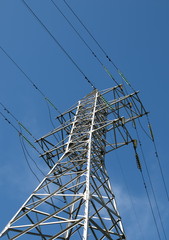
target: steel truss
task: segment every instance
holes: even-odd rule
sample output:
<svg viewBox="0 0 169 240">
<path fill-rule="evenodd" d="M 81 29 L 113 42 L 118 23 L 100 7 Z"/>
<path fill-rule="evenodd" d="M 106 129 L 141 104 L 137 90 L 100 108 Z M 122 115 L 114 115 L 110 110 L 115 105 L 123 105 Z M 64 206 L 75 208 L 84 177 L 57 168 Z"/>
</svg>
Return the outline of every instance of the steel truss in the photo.
<svg viewBox="0 0 169 240">
<path fill-rule="evenodd" d="M 127 122 L 134 122 L 136 118 L 143 116 L 146 112 L 136 92 L 125 96 L 122 85 L 121 85 L 102 91 L 94 90 L 80 101 L 73 107 L 58 117 L 57 118 L 61 125 L 37 141 L 43 150 L 42 157 L 50 168 L 49 172 L 32 194 L 1 233 L 1 238 L 6 237 L 6 239 L 47 239 L 76 239 L 91 240 L 112 239 L 117 240 L 126 239 L 122 225 L 121 218 L 117 210 L 115 198 L 111 188 L 108 175 L 105 166 L 105 154 L 111 151 L 128 144 L 133 141 L 127 128 Z M 111 132 L 112 140 L 108 142 L 107 136 Z"/>
</svg>

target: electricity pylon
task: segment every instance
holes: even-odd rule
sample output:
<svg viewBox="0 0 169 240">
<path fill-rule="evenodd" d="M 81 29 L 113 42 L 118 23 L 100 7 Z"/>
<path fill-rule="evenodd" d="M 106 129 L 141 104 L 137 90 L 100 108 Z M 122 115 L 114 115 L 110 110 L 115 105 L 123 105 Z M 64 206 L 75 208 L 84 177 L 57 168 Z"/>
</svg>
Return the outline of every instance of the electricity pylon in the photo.
<svg viewBox="0 0 169 240">
<path fill-rule="evenodd" d="M 118 212 L 114 195 L 111 188 L 105 165 L 105 155 L 109 152 L 123 146 L 133 142 L 135 145 L 135 140 L 132 139 L 127 127 L 127 122 L 135 122 L 136 118 L 143 116 L 146 112 L 138 96 L 138 91 L 128 95 L 125 95 L 121 84 L 112 88 L 102 91 L 95 90 L 79 101 L 77 105 L 57 117 L 61 125 L 37 141 L 43 150 L 42 157 L 50 168 L 50 171 L 8 224 L 1 234 L 1 238 L 12 239 L 47 239 L 74 239 L 93 240 L 110 239 L 117 240 L 126 239 L 122 224 L 121 218 Z M 110 141 L 108 136 L 111 135 Z"/>
</svg>

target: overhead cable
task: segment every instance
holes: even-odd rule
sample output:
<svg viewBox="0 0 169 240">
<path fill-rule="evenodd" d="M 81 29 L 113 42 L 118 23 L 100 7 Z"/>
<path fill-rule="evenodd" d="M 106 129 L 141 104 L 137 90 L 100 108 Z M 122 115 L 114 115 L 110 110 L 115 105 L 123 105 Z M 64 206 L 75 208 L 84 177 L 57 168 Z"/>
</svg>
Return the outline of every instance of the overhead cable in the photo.
<svg viewBox="0 0 169 240">
<path fill-rule="evenodd" d="M 51 0 L 51 1 L 55 7 L 60 13 L 62 15 L 69 25 L 74 31 L 85 45 L 96 59 L 98 59 L 96 60 L 100 63 L 104 70 L 114 82 L 118 85 L 118 83 L 108 69 L 102 62 L 96 54 L 91 48 L 89 45 L 80 34 L 76 29 L 74 26 L 65 15 L 54 1 L 55 0 Z"/>
<path fill-rule="evenodd" d="M 45 95 L 40 89 L 30 78 L 23 70 L 18 64 L 1 45 L 0 48 L 5 54 L 12 62 L 21 72 L 31 84 L 40 94 L 44 99 L 47 105 L 49 116 L 49 118 L 53 128 L 55 128 L 55 126 L 52 120 L 50 108 L 49 106 L 51 106 L 54 110 L 55 108 L 55 111 L 61 115 L 61 113 L 58 109 L 51 101 L 48 97 L 45 96 Z M 58 138 L 54 135 L 53 135 L 55 139 L 59 142 Z M 19 125 L 21 125 L 21 124 L 18 120 Z M 2 106 L 4 105 L 2 104 L 1 104 Z M 15 120 L 17 120 L 16 118 Z M 12 114 L 11 115 L 12 117 Z"/>
<path fill-rule="evenodd" d="M 33 170 L 28 160 L 25 149 L 23 138 L 20 136 L 19 137 L 20 143 L 24 156 L 24 157 L 31 172 L 35 177 L 40 184 L 40 180 L 39 179 Z"/>
<path fill-rule="evenodd" d="M 39 167 L 35 160 L 33 158 L 30 154 L 26 147 L 24 142 L 22 137 L 22 141 L 25 152 L 27 155 L 35 165 L 36 167 L 43 176 L 46 177 L 46 176 L 43 172 Z"/>
<path fill-rule="evenodd" d="M 42 153 L 40 153 L 38 149 L 32 144 L 34 143 L 32 143 L 24 136 L 22 132 L 18 130 L 12 122 L 1 112 L 0 113 L 1 117 L 16 131 L 19 135 L 20 136 L 22 136 L 25 141 L 40 155 L 42 155 Z"/>
<path fill-rule="evenodd" d="M 158 214 L 162 229 L 165 239 L 166 240 L 167 240 L 167 238 L 164 226 L 161 215 L 157 200 L 154 189 L 152 181 L 150 175 L 146 160 L 142 146 L 142 145 L 139 135 L 136 125 L 136 124 L 134 125 L 136 133 L 140 148 L 142 156 L 146 170 L 147 174 L 150 184 L 151 189 L 153 194 L 154 199 Z"/>
<path fill-rule="evenodd" d="M 70 6 L 67 2 L 68 1 L 64 0 L 63 1 L 69 9 L 80 23 L 86 31 L 94 41 L 103 53 L 108 61 L 112 64 L 120 76 L 127 85 L 129 85 L 132 90 L 135 91 L 133 87 L 132 87 L 130 83 L 126 78 L 124 75 L 116 65 L 111 59 L 103 48 L 93 35 L 85 25 L 79 17 L 75 12 Z"/>
<path fill-rule="evenodd" d="M 166 196 L 169 202 L 169 193 L 167 187 L 167 186 L 164 175 L 163 170 L 160 159 L 157 148 L 154 135 L 151 123 L 150 122 L 148 115 L 147 117 L 148 126 L 149 130 L 149 133 L 147 133 L 147 132 L 143 126 L 142 125 L 140 120 L 138 119 L 140 126 L 143 131 L 146 135 L 153 143 L 153 144 L 155 151 L 155 156 L 157 160 L 160 171 L 161 176 L 164 187 L 164 188 L 166 195 Z"/>
<path fill-rule="evenodd" d="M 149 204 L 151 211 L 152 215 L 155 225 L 157 233 L 159 240 L 161 240 L 161 236 L 160 232 L 156 219 L 153 208 L 152 204 L 148 190 L 145 179 L 143 173 L 140 160 L 136 149 L 136 146 L 133 142 L 133 147 L 135 152 L 136 160 L 138 168 L 141 174 L 141 176 L 143 183 L 146 193 Z"/>
<path fill-rule="evenodd" d="M 161 175 L 165 190 L 168 200 L 169 202 L 169 195 L 168 191 L 167 186 L 164 175 L 161 163 L 158 152 L 154 136 L 151 124 L 150 123 L 149 117 L 147 116 L 148 125 L 151 137 L 154 147 L 155 151 L 155 155 L 157 159 Z"/>
<path fill-rule="evenodd" d="M 0 105 L 3 107 L 4 111 L 5 111 L 17 122 L 19 126 L 25 130 L 35 141 L 37 140 L 29 130 L 16 118 L 2 102 L 0 102 Z"/>
<path fill-rule="evenodd" d="M 141 174 L 142 179 L 144 187 L 145 187 L 147 197 L 151 211 L 155 225 L 157 232 L 159 240 L 161 240 L 161 237 L 157 222 L 155 216 L 154 211 L 153 209 L 151 200 L 149 194 L 146 184 L 142 169 L 141 162 L 139 158 L 139 156 L 137 152 L 137 141 L 131 137 L 131 135 L 125 125 L 123 124 L 122 126 L 127 135 L 133 144 L 133 148 L 134 148 L 135 155 L 137 166 Z M 164 230 L 164 234 L 165 236 L 165 232 Z M 113 114 L 114 116 L 114 113 Z"/>
<path fill-rule="evenodd" d="M 153 208 L 149 194 L 145 181 L 145 179 L 142 171 L 140 171 L 142 179 L 146 193 L 149 203 L 151 210 L 151 211 L 154 221 L 156 227 L 157 235 L 158 233 L 158 238 L 161 240 L 161 237 L 157 222 L 155 216 L 153 209 Z"/>
<path fill-rule="evenodd" d="M 61 113 L 51 101 L 50 99 L 46 97 L 44 93 L 40 89 L 30 78 L 17 63 L 7 52 L 1 45 L 0 48 L 3 52 L 13 63 L 22 73 L 26 78 L 29 82 L 30 83 L 31 83 L 34 88 L 38 91 L 48 104 L 50 104 L 60 115 Z"/>
<path fill-rule="evenodd" d="M 129 190 L 129 185 L 128 187 L 126 176 L 125 178 L 125 173 L 122 166 L 121 161 L 116 151 L 115 151 L 117 163 L 118 163 L 121 173 L 125 186 L 125 187 L 127 191 L 128 198 L 129 198 L 132 209 L 135 216 L 135 219 L 139 230 L 141 235 L 142 235 L 142 239 L 144 239 L 144 237 L 140 223 L 139 219 L 137 215 L 133 200 Z"/>
<path fill-rule="evenodd" d="M 20 142 L 23 153 L 28 166 L 30 170 L 40 184 L 41 182 L 36 174 L 33 170 L 28 160 L 27 156 L 28 154 L 28 156 L 34 163 L 37 168 L 45 178 L 46 176 L 38 166 L 36 162 L 34 160 L 30 155 L 25 145 L 23 140 L 24 140 L 22 136 L 20 134 Z M 46 189 L 47 187 L 47 190 L 44 189 L 44 190 L 46 193 L 50 193 L 49 187 L 47 185 Z M 60 198 L 53 197 L 56 199 L 62 201 L 60 202 L 64 202 L 59 199 Z M 53 204 L 53 200 L 51 200 L 52 202 Z"/>
<path fill-rule="evenodd" d="M 45 25 L 40 19 L 34 12 L 30 7 L 25 1 L 26 0 L 22 0 L 22 1 L 31 13 L 36 19 L 45 30 L 51 37 L 54 41 L 64 53 L 74 65 L 83 76 L 86 81 L 90 84 L 93 89 L 97 89 L 96 88 L 93 83 L 89 79 L 78 65 L 68 53 L 64 48 L 59 42 L 56 38 Z"/>
<path fill-rule="evenodd" d="M 123 127 L 123 128 L 126 133 L 126 134 L 130 139 L 133 144 L 133 147 L 135 154 L 137 166 L 141 174 L 142 179 L 143 183 L 143 184 L 145 188 L 146 193 L 149 204 L 153 218 L 157 232 L 159 240 L 161 240 L 161 237 L 157 222 L 155 216 L 151 201 L 147 187 L 143 173 L 141 164 L 138 153 L 137 152 L 137 145 L 136 141 L 132 138 L 128 130 L 124 124 Z"/>
<path fill-rule="evenodd" d="M 22 133 L 22 129 L 26 131 L 35 141 L 36 142 L 40 143 L 37 140 L 30 131 L 31 130 L 27 130 L 29 129 L 23 125 L 24 124 L 20 122 L 16 117 L 15 115 L 14 117 L 14 113 L 13 115 L 10 110 L 9 110 L 1 101 L 0 104 L 5 112 L 7 112 L 7 114 L 8 114 L 16 121 L 20 128 L 20 132 L 21 133 Z M 14 129 L 18 131 L 19 131 L 18 129 Z M 57 141 L 58 141 L 56 137 L 55 137 Z M 7 120 L 8 122 L 8 119 L 4 119 Z M 41 146 L 39 143 L 40 148 Z M 10 123 L 11 125 L 11 122 Z"/>
<path fill-rule="evenodd" d="M 24 156 L 24 157 L 31 172 L 35 177 L 39 183 L 41 182 L 38 177 L 37 175 L 33 170 L 28 160 L 27 156 L 28 154 L 28 156 L 34 163 L 43 176 L 46 177 L 46 176 L 38 166 L 31 156 L 30 155 L 27 149 L 26 148 L 26 147 L 23 140 L 25 140 L 22 138 L 24 137 L 20 135 L 19 137 L 21 146 Z M 46 193 L 50 193 L 49 187 L 47 185 L 47 190 L 44 189 L 44 190 Z M 64 202 L 59 199 L 60 198 L 53 197 L 56 199 L 62 201 L 60 202 Z M 51 200 L 53 204 L 53 199 L 51 199 Z M 54 204 L 53 205 L 54 207 Z"/>
</svg>

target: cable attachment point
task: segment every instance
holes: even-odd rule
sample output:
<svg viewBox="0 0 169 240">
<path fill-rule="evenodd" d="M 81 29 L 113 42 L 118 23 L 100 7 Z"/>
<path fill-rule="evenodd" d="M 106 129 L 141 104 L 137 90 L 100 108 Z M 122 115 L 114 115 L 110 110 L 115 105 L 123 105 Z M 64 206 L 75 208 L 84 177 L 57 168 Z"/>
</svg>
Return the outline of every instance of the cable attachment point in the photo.
<svg viewBox="0 0 169 240">
<path fill-rule="evenodd" d="M 151 137 L 153 142 L 154 142 L 154 137 L 152 128 L 150 122 L 148 125 Z"/>
<path fill-rule="evenodd" d="M 134 139 L 132 140 L 134 149 L 136 150 L 137 146 L 137 141 L 138 140 Z"/>
<path fill-rule="evenodd" d="M 33 83 L 33 88 L 34 86 L 36 90 L 37 89 L 38 91 L 38 87 L 34 84 Z"/>
<path fill-rule="evenodd" d="M 111 60 L 107 54 L 106 58 L 111 62 Z"/>
<path fill-rule="evenodd" d="M 122 125 L 126 124 L 125 123 L 125 119 L 126 118 L 122 117 L 118 120 L 120 120 Z"/>
<path fill-rule="evenodd" d="M 140 160 L 137 152 L 135 153 L 137 154 L 135 154 L 137 166 L 140 171 L 142 171 L 142 168 Z"/>
</svg>

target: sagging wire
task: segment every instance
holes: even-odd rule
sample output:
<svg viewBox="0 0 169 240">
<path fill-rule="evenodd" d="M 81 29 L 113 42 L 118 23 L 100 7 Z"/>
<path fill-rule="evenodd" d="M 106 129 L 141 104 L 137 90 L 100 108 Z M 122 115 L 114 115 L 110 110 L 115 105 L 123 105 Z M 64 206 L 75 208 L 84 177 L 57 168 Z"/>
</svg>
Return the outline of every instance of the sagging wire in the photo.
<svg viewBox="0 0 169 240">
<path fill-rule="evenodd" d="M 64 0 L 63 1 L 68 8 L 76 18 L 86 31 L 89 35 L 94 41 L 99 48 L 105 56 L 108 61 L 113 65 L 119 75 L 126 84 L 134 91 L 135 91 L 131 84 L 124 75 L 121 71 L 117 66 L 111 59 L 103 48 L 93 35 L 85 25 L 80 18 L 70 6 L 67 2 L 68 1 Z"/>
<path fill-rule="evenodd" d="M 35 177 L 38 181 L 40 184 L 40 181 L 38 177 L 37 177 L 35 173 L 32 169 L 29 163 L 28 159 L 26 155 L 27 154 L 32 161 L 33 161 L 37 168 L 41 173 L 42 175 L 46 177 L 46 176 L 38 166 L 34 160 L 30 155 L 25 145 L 23 140 L 24 140 L 39 153 L 40 156 L 41 154 L 29 140 L 24 136 L 22 132 L 22 128 L 37 142 L 36 138 L 32 135 L 28 129 L 14 116 L 5 106 L 5 105 L 0 102 L 0 104 L 9 115 L 19 124 L 20 131 L 6 118 L 2 112 L 0 112 L 1 116 L 18 132 L 21 145 L 24 156 L 30 170 Z M 47 186 L 48 192 L 44 189 L 44 190 L 46 193 L 50 193 L 50 191 Z M 59 201 L 63 202 L 61 199 L 54 197 L 57 200 L 61 200 Z"/>
<path fill-rule="evenodd" d="M 27 128 L 8 110 L 10 109 L 7 109 L 5 105 L 0 102 L 0 105 L 4 108 L 4 112 L 5 111 L 18 123 L 20 130 L 20 131 L 6 118 L 5 117 L 1 112 L 1 114 L 6 121 L 12 125 L 19 134 L 22 138 L 22 139 L 27 140 L 25 141 L 29 143 L 30 146 L 34 148 L 34 145 L 23 135 L 22 130 L 23 128 L 35 141 L 36 143 L 37 141 L 37 140 Z M 44 176 L 46 176 L 38 166 L 36 162 L 34 160 L 30 155 L 24 143 L 24 141 L 22 141 L 22 145 L 21 145 L 24 149 L 24 156 L 27 152 L 27 154 L 31 160 L 32 160 L 37 168 L 41 173 Z M 41 155 L 40 151 L 39 154 Z M 29 164 L 28 165 L 29 167 Z M 32 173 L 32 170 L 31 171 Z"/>
<path fill-rule="evenodd" d="M 123 179 L 127 192 L 128 197 L 130 200 L 131 205 L 134 213 L 138 228 L 142 236 L 142 239 L 145 239 L 141 228 L 140 222 L 138 221 L 139 217 L 138 219 L 136 211 L 132 197 L 130 194 L 129 188 L 127 182 L 124 172 L 121 162 L 121 161 L 116 151 L 115 152 L 116 158 L 118 161 L 118 162 L 120 169 Z"/>
<path fill-rule="evenodd" d="M 137 128 L 135 123 L 134 122 L 134 126 L 136 133 L 140 148 L 142 156 L 146 170 L 147 174 L 150 184 L 150 185 L 154 199 L 158 214 L 162 229 L 165 239 L 167 240 L 167 237 L 164 226 L 161 215 L 158 204 L 157 199 L 156 197 L 154 188 L 152 182 L 148 168 L 145 156 L 143 150 L 141 141 L 139 135 Z"/>
<path fill-rule="evenodd" d="M 153 143 L 153 144 L 155 151 L 155 156 L 157 160 L 160 171 L 161 176 L 164 187 L 164 188 L 166 195 L 166 196 L 169 202 L 169 193 L 167 187 L 167 186 L 164 175 L 163 170 L 160 159 L 157 148 L 154 135 L 151 123 L 150 122 L 148 115 L 147 116 L 147 121 L 148 123 L 149 135 L 143 126 L 142 125 L 140 119 L 139 122 L 140 126 L 143 131 L 146 135 Z"/>
<path fill-rule="evenodd" d="M 90 84 L 93 90 L 97 89 L 96 88 L 92 82 L 90 79 L 89 81 L 89 79 L 78 65 L 68 53 L 64 48 L 59 42 L 56 38 L 51 32 L 40 19 L 31 8 L 25 1 L 26 0 L 22 0 L 22 1 L 27 8 L 40 24 L 50 36 L 59 47 L 69 59 L 78 70 L 83 76 L 86 81 Z"/>
<path fill-rule="evenodd" d="M 169 193 L 167 187 L 167 186 L 164 175 L 162 166 L 160 160 L 157 148 L 155 139 L 151 123 L 150 122 L 149 116 L 146 113 L 147 123 L 148 123 L 149 135 L 142 125 L 140 120 L 138 119 L 140 126 L 143 131 L 147 136 L 153 143 L 154 148 L 155 150 L 155 154 L 158 164 L 160 171 L 161 176 L 164 187 L 164 188 L 166 195 L 166 196 L 169 202 Z M 139 101 L 141 102 L 139 98 L 138 96 Z"/>
<path fill-rule="evenodd" d="M 27 128 L 13 115 L 9 110 L 10 109 L 7 109 L 5 105 L 1 102 L 0 101 L 0 105 L 3 107 L 4 111 L 5 111 L 17 122 L 19 126 L 23 129 L 36 141 L 37 141 L 37 140 Z"/>
<path fill-rule="evenodd" d="M 1 112 L 0 113 L 1 117 L 18 133 L 20 142 L 21 143 L 21 147 L 26 161 L 30 169 L 30 170 L 40 184 L 40 181 L 36 174 L 34 172 L 30 165 L 27 157 L 26 155 L 27 153 L 30 158 L 32 157 L 28 154 L 28 152 L 24 143 L 24 139 L 39 155 L 42 155 L 42 152 L 41 154 L 34 145 L 23 135 L 22 130 L 19 131 L 14 125 L 14 124 L 10 122 L 8 118 Z M 46 175 L 38 168 L 38 169 L 46 178 Z M 61 201 L 62 202 L 64 202 L 60 199 L 55 197 L 54 198 Z M 50 193 L 50 190 L 48 189 L 48 193 Z M 45 189 L 44 190 L 47 194 L 47 191 Z M 34 160 L 32 161 L 35 163 Z M 34 165 L 38 166 L 37 165 L 37 164 Z"/>
<path fill-rule="evenodd" d="M 51 101 L 48 97 L 45 96 L 45 95 L 30 78 L 23 70 L 18 64 L 1 45 L 0 48 L 3 52 L 12 62 L 21 72 L 29 82 L 40 94 L 44 99 L 46 103 L 49 115 L 49 117 L 51 124 L 54 129 L 56 128 L 52 120 L 51 112 L 50 109 L 50 105 L 57 113 L 61 114 L 61 113 Z M 57 142 L 59 142 L 59 141 L 55 135 L 55 134 L 53 135 Z M 2 104 L 1 104 L 2 106 L 4 105 Z M 12 117 L 12 114 L 11 115 Z"/>
<path fill-rule="evenodd" d="M 142 171 L 142 167 L 141 162 L 139 158 L 139 156 L 137 152 L 137 140 L 132 138 L 128 130 L 125 125 L 125 124 L 122 123 L 122 126 L 125 132 L 127 137 L 130 138 L 130 139 L 133 144 L 134 152 L 135 152 L 135 156 L 137 167 L 139 170 L 140 171 L 143 183 L 143 185 L 144 185 L 147 197 L 150 207 L 153 218 L 157 232 L 158 236 L 159 239 L 161 240 L 160 232 L 158 226 L 155 216 L 151 201 L 148 190 L 146 184 L 144 176 Z M 115 114 L 112 111 L 113 115 Z M 109 106 L 108 103 L 107 105 Z"/>
<path fill-rule="evenodd" d="M 35 150 L 37 150 L 35 151 L 39 153 L 37 154 L 41 154 L 36 148 L 23 134 L 21 129 L 20 130 L 20 131 L 14 126 L 15 125 L 10 122 L 12 121 L 8 121 L 10 120 L 6 117 L 5 116 L 1 111 L 0 114 L 5 121 L 7 121 L 8 124 L 11 125 L 14 130 L 18 133 L 21 146 L 25 159 L 30 170 L 37 180 L 39 182 L 40 182 L 39 178 L 37 176 L 34 172 L 29 163 L 28 159 L 26 155 L 24 141 L 22 140 L 24 140 Z M 12 115 L 14 118 L 15 119 L 17 120 L 14 116 Z M 21 128 L 21 126 L 19 127 Z M 2 103 L 1 104 L 2 106 Z"/>
<path fill-rule="evenodd" d="M 158 235 L 159 239 L 161 240 L 161 237 L 157 222 L 155 216 L 153 209 L 153 208 L 149 194 L 145 181 L 145 179 L 142 171 L 140 171 L 144 186 L 147 196 L 151 210 L 153 217 L 156 228 Z"/>
<path fill-rule="evenodd" d="M 43 176 L 46 177 L 46 176 L 37 165 L 33 158 L 32 158 L 27 150 L 22 137 L 20 136 L 19 138 L 21 146 L 24 156 L 24 157 L 31 172 L 35 177 L 40 184 L 41 182 L 33 170 L 28 160 L 27 155 L 29 156 L 29 157 L 34 163 Z M 46 190 L 47 189 L 42 189 L 48 194 L 50 194 L 50 190 L 48 185 L 46 188 L 48 189 Z M 62 200 L 56 197 L 53 197 L 54 199 L 59 200 L 62 202 L 63 202 Z M 54 203 L 52 198 L 51 197 L 51 201 L 54 207 Z M 36 217 L 38 220 L 38 216 L 36 212 Z M 54 209 L 56 210 L 55 206 Z M 40 226 L 39 227 L 40 229 Z"/>
<path fill-rule="evenodd" d="M 143 183 L 146 193 L 150 207 L 153 218 L 156 228 L 158 236 L 159 239 L 161 240 L 161 236 L 160 233 L 156 219 L 153 208 L 152 204 L 148 190 L 145 179 L 142 169 L 141 163 L 139 157 L 139 156 L 136 149 L 137 147 L 137 142 L 134 138 L 133 142 L 133 146 L 135 154 L 137 165 L 138 168 L 141 174 L 141 176 Z"/>
<path fill-rule="evenodd" d="M 138 164 L 138 167 L 140 168 L 140 164 Z M 139 163 L 138 159 L 137 160 L 138 163 Z M 137 156 L 137 155 L 136 155 Z M 137 158 L 138 158 L 138 157 Z"/>
<path fill-rule="evenodd" d="M 169 202 L 169 194 L 167 188 L 167 186 L 165 180 L 163 171 L 160 160 L 156 144 L 154 135 L 152 127 L 148 116 L 147 117 L 148 125 L 151 137 L 154 147 L 155 151 L 155 155 L 157 159 L 161 174 L 164 185 L 168 200 Z"/>
<path fill-rule="evenodd" d="M 152 140 L 151 136 L 147 133 L 140 120 L 139 118 L 138 120 L 139 124 L 141 128 L 147 137 L 151 140 Z"/>
<path fill-rule="evenodd" d="M 89 50 L 96 59 L 100 64 L 103 68 L 104 70 L 113 81 L 118 85 L 118 83 L 108 69 L 102 62 L 98 56 L 96 54 L 91 48 L 89 45 L 80 34 L 76 29 L 74 26 L 66 16 L 61 10 L 56 3 L 56 2 L 53 1 L 55 0 L 51 0 L 51 1 L 55 7 L 60 13 L 62 15 L 69 25 L 74 31 L 81 40 Z"/>
<path fill-rule="evenodd" d="M 56 127 L 53 122 L 51 114 L 51 111 L 49 106 L 47 103 L 47 105 L 49 116 L 50 121 L 53 128 L 56 129 Z M 53 136 L 58 143 L 62 140 L 61 139 L 59 133 L 57 131 L 56 135 L 57 133 L 57 137 L 54 132 Z"/>
<path fill-rule="evenodd" d="M 160 234 L 160 230 L 159 232 L 158 226 L 156 221 L 155 216 L 152 205 L 150 197 L 148 191 L 145 181 L 144 175 L 143 175 L 141 163 L 139 157 L 139 156 L 136 150 L 137 146 L 137 140 L 132 138 L 130 134 L 124 124 L 122 126 L 124 129 L 126 133 L 126 134 L 130 139 L 133 143 L 133 149 L 134 147 L 136 161 L 137 167 L 141 173 L 142 177 L 142 179 L 146 192 L 149 203 L 152 213 L 156 228 L 157 228 L 157 232 L 160 239 L 161 239 Z M 150 177 L 149 175 L 149 180 L 151 184 L 152 192 L 153 190 L 153 195 L 155 200 L 156 206 L 158 213 L 162 229 L 163 233 L 165 237 L 165 239 L 167 239 L 164 227 L 161 216 L 157 202 L 154 191 Z M 139 138 L 138 132 L 136 126 L 134 119 L 133 121 L 133 125 L 137 133 L 137 137 L 139 141 L 140 145 L 141 144 Z M 143 154 L 142 153 L 145 164 L 147 172 L 148 176 L 149 174 L 149 173 L 146 162 L 145 161 L 143 150 L 142 150 L 141 150 Z M 150 132 L 152 136 L 152 140 L 154 140 L 153 132 L 152 131 L 152 127 L 151 129 L 150 127 Z M 147 119 L 148 117 L 146 113 Z M 149 125 L 151 127 L 150 122 Z M 109 106 L 108 103 L 107 105 Z M 143 105 L 142 107 L 144 108 Z M 140 148 L 142 149 L 142 147 Z"/>
<path fill-rule="evenodd" d="M 24 136 L 22 132 L 22 128 L 33 137 L 36 142 L 36 139 L 24 125 L 20 122 L 19 121 L 4 105 L 5 104 L 0 103 L 0 104 L 8 114 L 10 114 L 13 118 L 19 125 L 20 129 L 20 131 L 5 117 L 3 113 L 0 112 L 1 116 L 18 132 L 19 136 L 19 138 L 21 146 L 25 159 L 30 170 L 40 184 L 40 180 L 39 179 L 33 170 L 28 160 L 27 155 L 33 162 L 37 168 L 45 178 L 46 176 L 38 166 L 37 164 L 31 156 L 28 151 L 25 145 L 24 140 L 32 146 L 41 156 L 41 154 L 28 139 Z M 44 189 L 44 190 L 46 193 L 50 193 L 49 187 L 47 185 L 47 190 Z M 62 200 L 56 197 L 53 197 L 53 198 L 62 202 L 63 202 Z M 53 202 L 52 198 L 51 201 Z"/>
<path fill-rule="evenodd" d="M 8 124 L 12 126 L 15 130 L 16 131 L 20 134 L 19 130 L 8 120 L 2 112 L 0 112 L 1 117 L 6 121 L 7 121 Z"/>
<path fill-rule="evenodd" d="M 34 88 L 38 91 L 45 100 L 47 102 L 60 114 L 62 113 L 56 108 L 56 107 L 50 100 L 49 98 L 45 96 L 45 95 L 40 89 L 30 78 L 17 63 L 7 52 L 1 45 L 0 48 L 2 51 L 13 63 L 22 73 L 29 82 L 30 83 L 31 83 Z"/>
<path fill-rule="evenodd" d="M 36 167 L 43 176 L 46 177 L 46 175 L 44 173 L 39 167 L 36 162 L 30 154 L 27 149 L 23 140 L 23 137 L 22 139 L 22 144 L 25 152 L 24 156 L 26 153 L 27 155 L 35 165 Z"/>
<path fill-rule="evenodd" d="M 145 109 L 138 95 L 137 96 L 139 101 L 146 114 L 146 116 L 148 124 L 149 134 L 147 132 L 143 126 L 142 125 L 140 119 L 138 119 L 139 124 L 141 128 L 146 135 L 153 143 L 155 151 L 155 155 L 157 159 L 160 171 L 161 177 L 162 177 L 162 181 L 164 186 L 164 189 L 168 200 L 169 202 L 169 194 L 167 188 L 166 182 L 164 176 L 163 170 L 161 164 L 158 152 L 153 131 L 149 118 L 148 114 Z M 134 121 L 133 122 L 134 124 L 133 125 L 136 130 L 136 125 Z"/>
<path fill-rule="evenodd" d="M 40 153 L 40 151 L 32 144 L 34 143 L 32 143 L 24 136 L 22 132 L 17 129 L 14 124 L 10 121 L 9 120 L 1 111 L 0 113 L 1 117 L 10 125 L 11 125 L 14 130 L 20 135 L 18 136 L 22 136 L 25 141 L 40 155 L 42 155 L 42 153 Z"/>
<path fill-rule="evenodd" d="M 137 141 L 131 137 L 131 136 L 125 125 L 123 124 L 122 126 L 124 130 L 126 133 L 126 134 L 130 139 L 133 144 L 133 147 L 135 154 L 136 161 L 137 167 L 138 168 L 140 173 L 141 173 L 141 176 L 143 183 L 146 193 L 149 204 L 153 218 L 157 232 L 158 236 L 159 239 L 161 240 L 161 237 L 157 222 L 155 216 L 151 201 L 147 187 L 143 173 L 142 168 L 141 162 L 139 158 L 139 156 L 137 152 Z"/>
<path fill-rule="evenodd" d="M 10 110 L 1 102 L 0 103 L 0 104 L 5 112 L 7 112 L 7 114 L 8 114 L 15 120 L 18 125 L 20 129 L 20 133 L 18 134 L 22 133 L 22 129 L 26 131 L 35 141 L 36 143 L 37 141 L 39 145 L 41 148 L 41 146 L 37 140 L 33 135 L 28 129 L 29 128 L 27 128 L 23 125 L 24 124 L 20 122 L 16 117 L 15 115 L 14 117 L 14 113 L 13 115 Z M 23 139 L 24 137 L 26 141 L 29 142 L 29 141 L 24 135 Z M 15 130 L 19 131 L 19 130 L 15 128 Z M 32 147 L 32 143 L 28 143 L 31 145 Z M 7 121 L 9 120 L 7 119 L 6 119 Z M 10 123 L 11 125 L 11 122 Z"/>
<path fill-rule="evenodd" d="M 20 143 L 23 153 L 24 157 L 29 168 L 31 172 L 40 184 L 40 180 L 39 179 L 33 170 L 29 162 L 26 154 L 25 147 L 23 139 L 23 136 L 22 138 L 20 134 L 19 137 Z"/>
</svg>

